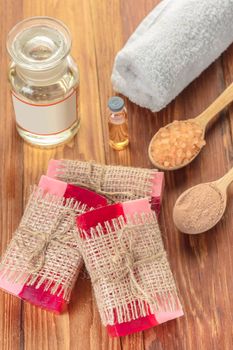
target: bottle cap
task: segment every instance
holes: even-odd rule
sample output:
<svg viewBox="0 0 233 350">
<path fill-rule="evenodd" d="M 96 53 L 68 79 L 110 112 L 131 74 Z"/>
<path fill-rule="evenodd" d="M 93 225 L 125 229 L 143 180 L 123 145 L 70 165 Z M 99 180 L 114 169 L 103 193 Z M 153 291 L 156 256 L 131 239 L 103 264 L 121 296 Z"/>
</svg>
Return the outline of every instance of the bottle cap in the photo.
<svg viewBox="0 0 233 350">
<path fill-rule="evenodd" d="M 71 39 L 69 30 L 63 23 L 56 19 L 49 17 L 43 17 L 39 16 L 37 17 L 27 18 L 14 26 L 8 34 L 7 47 L 9 53 L 15 63 L 26 69 L 34 71 L 43 71 L 54 67 L 60 63 L 69 53 L 71 46 Z"/>
<path fill-rule="evenodd" d="M 108 102 L 108 106 L 111 111 L 116 112 L 120 111 L 124 106 L 124 101 L 121 97 L 115 96 L 113 97 L 111 97 Z"/>
</svg>

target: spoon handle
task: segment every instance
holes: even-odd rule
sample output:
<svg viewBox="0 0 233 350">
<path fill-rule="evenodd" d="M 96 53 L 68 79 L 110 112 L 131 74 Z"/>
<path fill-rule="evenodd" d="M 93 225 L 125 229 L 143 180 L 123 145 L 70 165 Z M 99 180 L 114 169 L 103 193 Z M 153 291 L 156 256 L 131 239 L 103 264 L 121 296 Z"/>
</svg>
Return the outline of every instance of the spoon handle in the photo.
<svg viewBox="0 0 233 350">
<path fill-rule="evenodd" d="M 233 83 L 231 83 L 217 99 L 203 112 L 198 116 L 195 119 L 196 122 L 204 129 L 205 129 L 209 122 L 222 110 L 230 103 L 233 101 Z"/>
<path fill-rule="evenodd" d="M 227 190 L 228 186 L 232 183 L 233 179 L 233 168 L 231 168 L 223 177 L 216 181 L 216 184 L 219 189 L 223 191 L 223 192 Z"/>
</svg>

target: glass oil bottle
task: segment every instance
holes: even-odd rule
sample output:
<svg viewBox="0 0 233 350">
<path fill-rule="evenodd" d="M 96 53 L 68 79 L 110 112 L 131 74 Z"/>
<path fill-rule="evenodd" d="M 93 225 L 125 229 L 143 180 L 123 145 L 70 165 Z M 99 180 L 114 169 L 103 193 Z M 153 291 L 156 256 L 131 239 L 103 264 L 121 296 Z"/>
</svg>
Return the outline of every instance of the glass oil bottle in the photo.
<svg viewBox="0 0 233 350">
<path fill-rule="evenodd" d="M 79 85 L 79 78 L 78 69 L 76 64 L 70 55 L 71 39 L 68 28 L 61 22 L 55 19 L 48 17 L 34 17 L 25 20 L 19 23 L 12 29 L 8 35 L 7 46 L 8 51 L 12 59 L 9 69 L 9 78 L 11 85 L 12 99 L 15 112 L 16 122 L 16 127 L 21 137 L 26 141 L 34 145 L 42 147 L 52 147 L 63 143 L 71 139 L 75 134 L 79 127 L 78 103 Z"/>
</svg>

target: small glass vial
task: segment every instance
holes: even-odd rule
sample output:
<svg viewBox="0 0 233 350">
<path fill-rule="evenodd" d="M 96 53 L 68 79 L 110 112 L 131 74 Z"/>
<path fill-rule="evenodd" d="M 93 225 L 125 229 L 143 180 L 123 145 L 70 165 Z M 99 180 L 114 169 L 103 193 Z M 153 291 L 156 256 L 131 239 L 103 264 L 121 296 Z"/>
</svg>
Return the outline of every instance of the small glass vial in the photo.
<svg viewBox="0 0 233 350">
<path fill-rule="evenodd" d="M 111 97 L 108 102 L 109 114 L 108 120 L 109 134 L 109 144 L 113 149 L 117 150 L 121 150 L 125 149 L 128 145 L 129 144 L 128 129 L 128 124 L 127 111 L 124 105 L 124 100 L 121 98 L 117 96 L 113 97 Z"/>
<path fill-rule="evenodd" d="M 31 144 L 43 147 L 52 147 L 63 143 L 71 139 L 76 133 L 79 127 L 78 104 L 79 77 L 77 65 L 69 54 L 71 47 L 71 38 L 68 28 L 61 22 L 55 19 L 48 17 L 32 17 L 17 24 L 8 34 L 7 47 L 9 53 L 12 59 L 9 69 L 9 79 L 11 84 L 13 105 L 15 110 L 16 124 L 18 132 L 23 139 Z"/>
</svg>

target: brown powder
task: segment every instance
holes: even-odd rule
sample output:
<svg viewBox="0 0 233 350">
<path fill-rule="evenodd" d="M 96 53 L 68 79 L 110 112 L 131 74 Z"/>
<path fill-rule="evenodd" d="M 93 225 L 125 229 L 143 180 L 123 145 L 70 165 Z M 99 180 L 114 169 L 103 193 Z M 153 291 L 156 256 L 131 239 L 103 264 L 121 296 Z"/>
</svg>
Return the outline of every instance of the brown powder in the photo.
<svg viewBox="0 0 233 350">
<path fill-rule="evenodd" d="M 219 220 L 223 214 L 225 208 L 223 194 L 212 184 L 200 184 L 193 187 L 183 193 L 178 199 L 174 207 L 173 214 L 173 218 L 174 222 L 177 227 L 181 232 L 188 233 L 192 234 L 199 233 L 206 231 L 215 225 Z"/>
<path fill-rule="evenodd" d="M 205 140 L 203 138 L 203 129 L 196 123 L 191 120 L 187 120 L 185 121 L 175 121 L 167 126 L 160 129 L 153 140 L 150 148 L 151 156 L 156 163 L 168 169 L 170 168 L 182 166 L 189 162 L 200 150 L 205 144 Z"/>
</svg>

